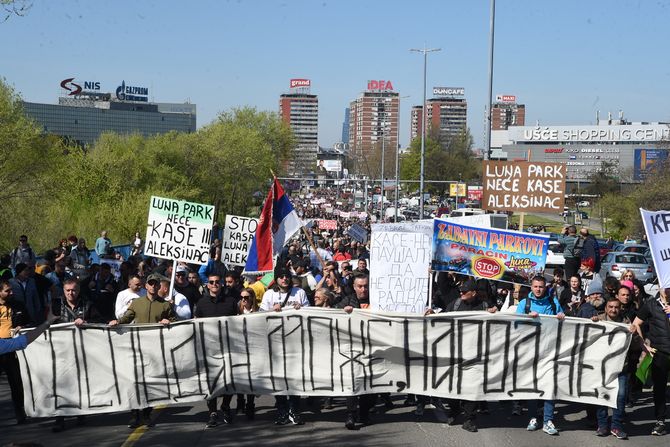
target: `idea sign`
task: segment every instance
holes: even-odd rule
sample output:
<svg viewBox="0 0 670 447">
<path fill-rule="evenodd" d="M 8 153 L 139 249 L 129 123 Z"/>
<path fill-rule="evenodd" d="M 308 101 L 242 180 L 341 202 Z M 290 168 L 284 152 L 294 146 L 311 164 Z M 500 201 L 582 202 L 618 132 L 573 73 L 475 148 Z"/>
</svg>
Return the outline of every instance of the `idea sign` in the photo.
<svg viewBox="0 0 670 447">
<path fill-rule="evenodd" d="M 367 91 L 390 91 L 394 90 L 391 81 L 379 80 L 369 80 L 367 84 Z"/>
</svg>

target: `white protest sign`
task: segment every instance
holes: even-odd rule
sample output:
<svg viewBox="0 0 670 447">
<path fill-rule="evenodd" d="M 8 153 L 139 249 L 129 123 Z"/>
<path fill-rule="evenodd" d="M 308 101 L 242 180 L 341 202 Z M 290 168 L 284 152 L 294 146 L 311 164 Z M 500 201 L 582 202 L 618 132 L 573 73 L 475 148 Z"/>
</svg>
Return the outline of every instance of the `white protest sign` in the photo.
<svg viewBox="0 0 670 447">
<path fill-rule="evenodd" d="M 429 270 L 431 259 L 432 235 L 432 223 L 413 223 L 372 224 L 370 255 L 370 304 L 372 309 L 383 311 L 423 314 L 427 306 L 429 278 Z"/>
<path fill-rule="evenodd" d="M 246 266 L 247 257 L 251 243 L 256 231 L 258 219 L 231 215 L 227 215 L 223 232 L 221 260 L 224 264 L 242 266 Z"/>
<path fill-rule="evenodd" d="M 561 400 L 616 407 L 618 376 L 622 370 L 631 336 L 626 325 L 567 317 L 563 322 L 549 315 L 532 318 L 511 314 L 490 314 L 486 312 L 454 312 L 427 317 L 371 312 L 357 309 L 350 315 L 340 310 L 305 309 L 183 321 L 166 327 L 155 325 L 79 328 L 71 324 L 55 326 L 18 354 L 24 386 L 25 408 L 29 416 L 46 417 L 114 412 L 159 405 L 201 401 L 210 397 L 234 393 L 317 396 L 344 396 L 371 393 L 396 392 L 479 401 L 540 399 Z"/>
<path fill-rule="evenodd" d="M 203 265 L 208 262 L 210 245 L 214 215 L 214 206 L 152 196 L 150 202 L 146 241 L 144 255 L 183 262 Z"/>
<path fill-rule="evenodd" d="M 670 288 L 670 211 L 648 211 L 640 208 L 643 222 L 659 283 L 659 288 Z"/>
</svg>

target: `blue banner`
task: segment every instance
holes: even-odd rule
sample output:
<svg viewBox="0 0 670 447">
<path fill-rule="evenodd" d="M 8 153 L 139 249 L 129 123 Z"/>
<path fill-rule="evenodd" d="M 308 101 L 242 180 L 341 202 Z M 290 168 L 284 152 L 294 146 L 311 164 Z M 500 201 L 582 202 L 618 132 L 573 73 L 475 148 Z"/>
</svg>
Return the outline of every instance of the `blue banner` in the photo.
<svg viewBox="0 0 670 447">
<path fill-rule="evenodd" d="M 541 274 L 545 267 L 549 237 L 542 235 L 490 228 L 481 228 L 457 224 L 446 220 L 435 219 L 432 250 L 432 270 L 452 272 L 494 280 L 516 283 L 525 283 L 536 274 Z"/>
</svg>

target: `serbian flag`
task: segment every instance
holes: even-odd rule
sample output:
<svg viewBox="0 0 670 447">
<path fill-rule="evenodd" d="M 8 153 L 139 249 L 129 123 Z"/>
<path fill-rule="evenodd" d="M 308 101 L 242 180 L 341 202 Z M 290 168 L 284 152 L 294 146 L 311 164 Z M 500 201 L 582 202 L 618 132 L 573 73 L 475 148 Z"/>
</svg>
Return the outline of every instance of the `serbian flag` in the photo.
<svg viewBox="0 0 670 447">
<path fill-rule="evenodd" d="M 274 267 L 273 262 L 274 256 L 278 254 L 291 237 L 304 225 L 289 200 L 277 178 L 275 177 L 264 203 L 259 220 L 255 236 L 251 244 L 245 267 L 245 272 L 262 272 L 273 271 Z"/>
</svg>

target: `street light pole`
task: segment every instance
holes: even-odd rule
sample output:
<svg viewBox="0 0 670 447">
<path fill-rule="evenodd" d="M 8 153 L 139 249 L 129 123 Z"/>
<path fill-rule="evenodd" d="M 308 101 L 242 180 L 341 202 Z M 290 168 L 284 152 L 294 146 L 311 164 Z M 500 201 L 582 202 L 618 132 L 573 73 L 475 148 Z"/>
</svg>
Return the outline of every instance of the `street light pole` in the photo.
<svg viewBox="0 0 670 447">
<path fill-rule="evenodd" d="M 384 188 L 385 154 L 385 121 L 383 121 L 382 128 L 382 139 L 381 170 L 381 192 L 380 215 L 380 222 L 384 222 L 384 204 L 385 192 Z"/>
<path fill-rule="evenodd" d="M 486 139 L 485 143 L 486 157 L 489 161 L 491 158 L 491 137 L 492 115 L 492 106 L 493 72 L 494 50 L 494 39 L 495 17 L 495 0 L 491 0 L 490 9 L 490 30 L 489 53 L 489 68 L 487 112 L 486 119 Z"/>
<path fill-rule="evenodd" d="M 400 99 L 408 98 L 411 96 L 407 96 L 399 97 L 398 100 L 397 125 L 397 133 L 398 137 L 396 142 L 395 153 L 395 215 L 394 222 L 398 222 L 399 204 L 399 155 L 400 145 L 399 141 L 400 129 Z"/>
<path fill-rule="evenodd" d="M 419 191 L 420 195 L 420 207 L 419 211 L 420 219 L 424 219 L 424 171 L 425 149 L 426 116 L 426 93 L 427 71 L 427 54 L 430 52 L 436 52 L 442 50 L 439 48 L 427 49 L 425 43 L 423 49 L 410 49 L 410 51 L 423 53 L 424 57 L 423 88 L 422 124 L 421 141 L 420 172 L 420 187 Z"/>
</svg>

